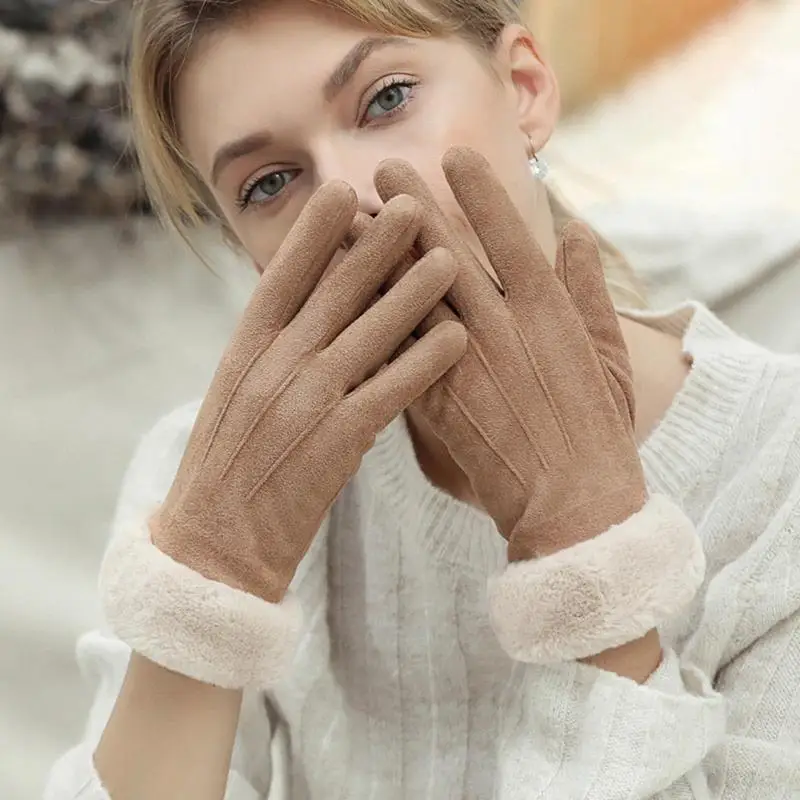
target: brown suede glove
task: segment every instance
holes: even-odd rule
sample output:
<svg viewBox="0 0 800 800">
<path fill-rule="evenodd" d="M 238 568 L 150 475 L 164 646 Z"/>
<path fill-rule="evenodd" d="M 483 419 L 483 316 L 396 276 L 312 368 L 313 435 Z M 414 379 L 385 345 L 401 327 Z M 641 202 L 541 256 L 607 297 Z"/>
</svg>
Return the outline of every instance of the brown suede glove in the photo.
<svg viewBox="0 0 800 800">
<path fill-rule="evenodd" d="M 416 203 L 405 196 L 386 206 L 369 232 L 320 283 L 319 279 L 351 225 L 356 201 L 349 188 L 337 184 L 323 188 L 311 201 L 276 257 L 269 265 L 224 358 L 201 409 L 172 490 L 151 523 L 154 543 L 164 552 L 202 574 L 272 602 L 280 601 L 326 512 L 382 429 L 460 357 L 464 331 L 455 325 L 438 328 L 414 350 L 362 385 L 385 363 L 398 345 L 431 309 L 453 281 L 456 269 L 451 255 L 441 249 L 430 252 L 389 294 L 359 317 L 378 288 L 414 241 L 420 220 Z"/>
<path fill-rule="evenodd" d="M 560 240 L 556 270 L 548 264 L 525 222 L 483 156 L 463 148 L 454 148 L 443 159 L 444 174 L 503 286 L 504 295 L 449 225 L 422 180 L 406 162 L 386 161 L 376 172 L 376 185 L 384 201 L 403 193 L 418 198 L 425 211 L 418 242 L 423 251 L 443 246 L 455 253 L 462 267 L 446 298 L 421 326 L 422 332 L 446 319 L 461 319 L 470 335 L 467 354 L 415 404 L 467 475 L 475 493 L 508 542 L 509 562 L 525 562 L 573 549 L 634 518 L 648 502 L 645 480 L 634 437 L 634 405 L 631 366 L 613 306 L 607 291 L 597 245 L 589 229 L 579 223 L 568 224 Z M 573 581 L 565 581 L 565 572 L 557 576 L 557 612 L 552 633 L 569 630 L 569 607 L 593 608 L 592 621 L 602 630 L 597 607 L 606 601 L 597 589 L 597 574 L 578 576 L 572 563 Z M 682 553 L 696 556 L 695 536 L 676 508 L 667 524 L 676 524 L 684 534 Z M 587 552 L 589 560 L 608 544 L 604 542 L 548 562 L 548 569 Z M 598 644 L 573 657 L 586 657 L 607 648 Z M 659 574 L 641 575 L 645 583 L 658 583 Z M 665 515 L 662 500 L 655 501 L 659 520 Z M 522 601 L 515 586 L 510 608 Z M 686 599 L 683 589 L 673 598 L 679 603 Z M 625 642 L 637 638 L 633 632 L 622 634 Z M 613 569 L 627 560 L 621 551 Z M 676 561 L 676 568 L 686 568 L 686 558 Z M 531 591 L 547 593 L 542 583 Z M 540 582 L 545 566 L 537 566 Z M 689 580 L 696 590 L 696 574 Z"/>
<path fill-rule="evenodd" d="M 505 289 L 505 297 L 447 223 L 422 180 L 407 163 L 386 162 L 375 178 L 384 200 L 402 193 L 416 197 L 426 210 L 419 239 L 422 250 L 443 246 L 459 254 L 462 268 L 447 298 L 451 310 L 441 304 L 426 324 L 461 317 L 470 335 L 467 355 L 417 403 L 470 480 L 479 499 L 509 542 L 509 558 L 513 561 L 554 552 L 594 536 L 640 510 L 646 498 L 644 478 L 633 435 L 633 396 L 630 364 L 611 301 L 605 287 L 601 260 L 591 232 L 578 222 L 568 225 L 560 242 L 556 271 L 549 265 L 509 197 L 482 157 L 464 149 L 450 150 L 444 162 L 445 175 Z"/>
<path fill-rule="evenodd" d="M 347 185 L 332 182 L 316 192 L 263 275 L 203 402 L 172 489 L 149 523 L 154 546 L 183 570 L 158 598 L 153 592 L 155 568 L 146 576 L 132 609 L 134 591 L 114 584 L 107 592 L 118 627 L 134 626 L 138 608 L 155 608 L 153 615 L 166 614 L 176 627 L 188 624 L 167 606 L 199 577 L 205 580 L 184 612 L 200 631 L 214 619 L 218 638 L 229 649 L 220 662 L 239 675 L 236 654 L 274 638 L 274 629 L 255 635 L 247 626 L 248 612 L 240 614 L 241 647 L 228 647 L 234 637 L 231 608 L 220 600 L 204 621 L 202 611 L 208 592 L 224 586 L 237 592 L 236 603 L 280 603 L 330 504 L 354 473 L 378 433 L 461 357 L 467 342 L 462 325 L 449 323 L 437 327 L 387 367 L 389 357 L 450 287 L 457 271 L 453 256 L 443 249 L 430 250 L 377 304 L 369 302 L 412 244 L 422 221 L 417 201 L 401 196 L 387 204 L 358 243 L 323 276 L 352 224 L 358 201 Z M 222 666 L 211 671 L 186 664 L 180 653 L 164 656 L 162 637 L 143 625 L 128 636 L 162 665 L 214 682 L 243 683 L 239 677 L 228 679 Z M 219 650 L 205 640 L 206 662 L 213 662 Z"/>
</svg>

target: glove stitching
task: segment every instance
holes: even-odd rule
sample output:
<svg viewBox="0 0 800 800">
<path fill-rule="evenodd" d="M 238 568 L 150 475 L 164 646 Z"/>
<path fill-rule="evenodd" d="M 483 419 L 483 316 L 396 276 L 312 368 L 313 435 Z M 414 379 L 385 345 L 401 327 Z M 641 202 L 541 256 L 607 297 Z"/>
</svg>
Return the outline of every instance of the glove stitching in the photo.
<svg viewBox="0 0 800 800">
<path fill-rule="evenodd" d="M 339 404 L 340 400 L 336 399 L 325 406 L 317 416 L 306 429 L 301 432 L 287 447 L 248 493 L 246 499 L 249 503 L 257 493 L 292 452 L 313 432 L 330 412 Z"/>
<path fill-rule="evenodd" d="M 227 476 L 236 458 L 252 435 L 254 431 L 270 408 L 283 394 L 296 377 L 304 363 L 300 361 L 279 386 L 274 393 L 265 403 L 253 421 L 239 441 L 225 465 L 220 476 L 222 480 Z"/>
<path fill-rule="evenodd" d="M 273 335 L 253 356 L 241 372 L 219 412 L 199 465 L 201 467 L 204 465 L 221 426 L 234 397 L 244 380 L 250 372 L 255 364 L 272 345 L 277 336 Z"/>
<path fill-rule="evenodd" d="M 470 337 L 469 342 L 482 365 L 494 384 L 496 388 L 506 402 L 513 416 L 524 432 L 539 461 L 540 465 L 543 469 L 547 469 L 550 465 L 538 446 L 534 437 L 512 401 L 510 397 L 502 385 L 496 373 L 480 347 L 479 343 Z"/>
<path fill-rule="evenodd" d="M 513 327 L 522 346 L 532 370 L 547 401 L 549 407 L 555 419 L 560 432 L 565 442 L 567 449 L 570 454 L 574 454 L 574 447 L 563 419 L 551 394 L 547 387 L 540 371 L 516 318 L 513 318 Z"/>
<path fill-rule="evenodd" d="M 461 400 L 449 386 L 444 386 L 445 390 L 451 399 L 481 438 L 488 447 L 509 470 L 523 487 L 527 487 L 524 478 L 508 459 L 497 448 L 492 442 L 487 434 L 480 425 Z"/>
</svg>

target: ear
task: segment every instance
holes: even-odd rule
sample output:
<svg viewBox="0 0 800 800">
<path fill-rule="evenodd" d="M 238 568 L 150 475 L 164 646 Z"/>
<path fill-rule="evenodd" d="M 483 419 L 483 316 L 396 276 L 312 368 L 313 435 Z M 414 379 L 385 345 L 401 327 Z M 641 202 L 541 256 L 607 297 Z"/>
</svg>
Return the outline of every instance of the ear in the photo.
<svg viewBox="0 0 800 800">
<path fill-rule="evenodd" d="M 520 129 L 526 140 L 529 136 L 536 152 L 540 151 L 551 137 L 559 117 L 561 104 L 559 86 L 553 70 L 540 55 L 539 49 L 530 31 L 517 23 L 506 27 L 499 38 L 495 50 L 496 66 L 500 71 L 500 75 L 512 96 Z"/>
</svg>

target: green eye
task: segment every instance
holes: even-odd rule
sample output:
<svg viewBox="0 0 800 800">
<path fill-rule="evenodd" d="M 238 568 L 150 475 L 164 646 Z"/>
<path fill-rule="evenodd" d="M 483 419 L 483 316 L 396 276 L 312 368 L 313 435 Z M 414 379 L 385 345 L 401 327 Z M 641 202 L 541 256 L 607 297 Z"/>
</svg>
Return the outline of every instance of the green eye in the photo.
<svg viewBox="0 0 800 800">
<path fill-rule="evenodd" d="M 365 116 L 368 121 L 391 113 L 402 107 L 408 100 L 411 94 L 414 84 L 407 82 L 397 82 L 381 88 L 375 95 L 367 108 Z"/>
<path fill-rule="evenodd" d="M 254 202 L 258 202 L 257 194 L 262 194 L 268 198 L 276 197 L 291 180 L 291 175 L 287 170 L 271 173 L 258 181 L 255 185 L 251 194 L 251 198 Z"/>
<path fill-rule="evenodd" d="M 276 198 L 297 175 L 297 170 L 280 170 L 268 174 L 251 183 L 244 191 L 241 199 L 238 203 L 241 208 L 245 208 L 251 204 L 256 205 L 268 203 Z"/>
</svg>

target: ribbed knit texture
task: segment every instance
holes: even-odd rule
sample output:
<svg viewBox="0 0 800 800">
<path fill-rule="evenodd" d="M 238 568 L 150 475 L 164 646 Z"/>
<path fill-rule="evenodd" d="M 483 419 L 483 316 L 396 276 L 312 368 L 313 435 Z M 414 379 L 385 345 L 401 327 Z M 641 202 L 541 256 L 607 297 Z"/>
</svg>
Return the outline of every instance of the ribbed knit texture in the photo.
<svg viewBox="0 0 800 800">
<path fill-rule="evenodd" d="M 695 365 L 681 393 L 641 451 L 650 488 L 677 501 L 699 528 L 709 562 L 707 581 L 691 608 L 663 628 L 664 661 L 645 686 L 575 662 L 547 668 L 516 663 L 499 647 L 486 615 L 486 579 L 504 566 L 505 545 L 486 516 L 434 489 L 419 470 L 404 421 L 398 418 L 378 440 L 355 480 L 344 490 L 293 583 L 305 609 L 307 626 L 291 673 L 269 698 L 274 712 L 268 715 L 263 697 L 247 696 L 228 793 L 229 800 L 436 800 L 469 798 L 583 800 L 800 799 L 800 359 L 773 355 L 737 337 L 702 306 L 686 305 L 668 314 L 635 313 L 646 324 L 681 335 Z M 57 762 L 50 779 L 47 800 L 107 800 L 92 767 L 91 755 L 120 686 L 128 654 L 125 647 L 100 631 L 79 642 L 79 661 L 100 686 L 84 743 Z M 144 442 L 127 477 L 117 523 L 137 518 L 166 492 L 197 408 L 193 405 L 166 418 Z"/>
</svg>

